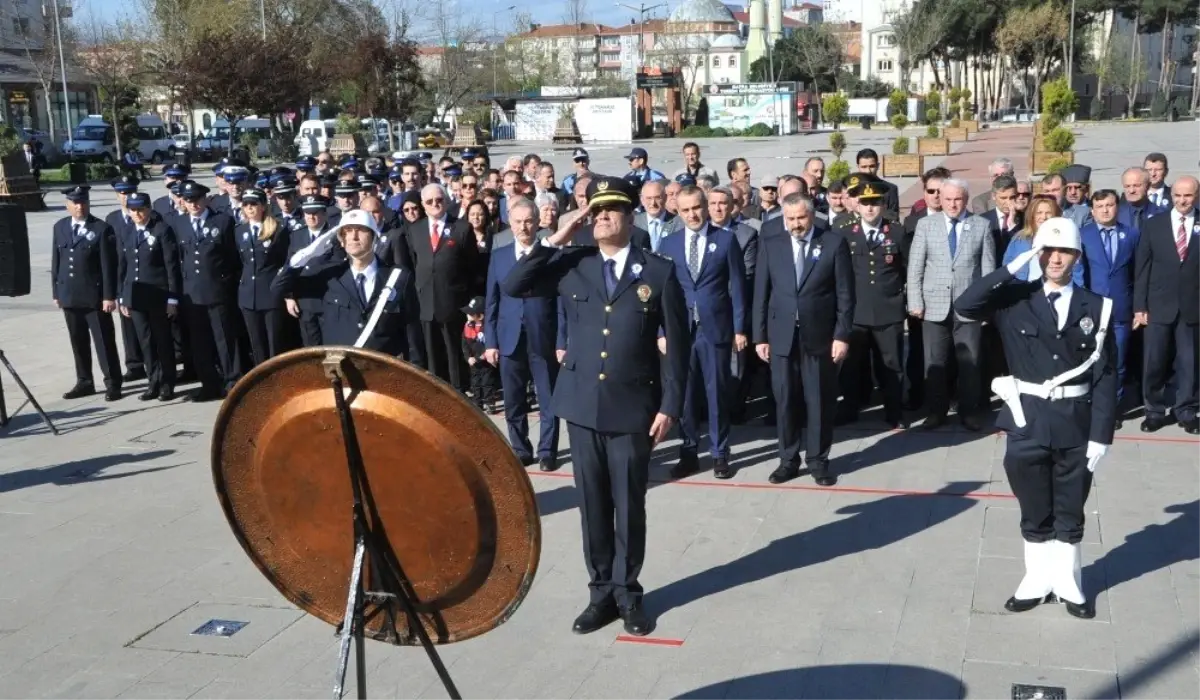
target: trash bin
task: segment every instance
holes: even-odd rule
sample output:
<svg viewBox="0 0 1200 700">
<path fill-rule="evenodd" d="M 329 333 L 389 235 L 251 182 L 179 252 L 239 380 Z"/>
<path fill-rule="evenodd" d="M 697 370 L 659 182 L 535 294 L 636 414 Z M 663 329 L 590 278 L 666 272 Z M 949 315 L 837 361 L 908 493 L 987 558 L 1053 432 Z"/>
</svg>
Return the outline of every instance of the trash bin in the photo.
<svg viewBox="0 0 1200 700">
<path fill-rule="evenodd" d="M 864 116 L 859 119 L 861 127 L 865 130 L 870 130 L 872 125 L 874 121 L 873 117 L 868 116 Z"/>
<path fill-rule="evenodd" d="M 69 169 L 70 183 L 74 185 L 83 185 L 88 183 L 88 168 L 86 163 L 78 161 L 72 161 L 69 165 Z"/>
</svg>

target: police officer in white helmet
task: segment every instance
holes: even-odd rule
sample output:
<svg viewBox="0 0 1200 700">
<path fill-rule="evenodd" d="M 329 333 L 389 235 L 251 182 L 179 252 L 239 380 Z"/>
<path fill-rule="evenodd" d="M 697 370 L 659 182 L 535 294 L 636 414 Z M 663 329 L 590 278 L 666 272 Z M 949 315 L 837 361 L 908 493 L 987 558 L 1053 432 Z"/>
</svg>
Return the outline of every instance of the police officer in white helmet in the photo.
<svg viewBox="0 0 1200 700">
<path fill-rule="evenodd" d="M 1009 482 L 1020 505 L 1026 576 L 1004 607 L 1011 612 L 1023 612 L 1058 598 L 1073 617 L 1093 618 L 1095 609 L 1082 592 L 1080 546 L 1084 529 L 1084 509 L 1096 467 L 1112 442 L 1116 418 L 1115 340 L 1110 333 L 1112 301 L 1072 283 L 1072 271 L 1082 254 L 1079 228 L 1069 218 L 1057 217 L 1045 221 L 1036 232 L 1031 250 L 974 283 L 954 302 L 957 312 L 972 320 L 992 319 L 999 331 L 1011 376 L 995 378 L 991 388 L 1006 402 L 996 424 L 1008 434 L 1004 463 Z M 1043 272 L 1042 278 L 1024 283 L 1013 276 L 1036 256 Z"/>
</svg>

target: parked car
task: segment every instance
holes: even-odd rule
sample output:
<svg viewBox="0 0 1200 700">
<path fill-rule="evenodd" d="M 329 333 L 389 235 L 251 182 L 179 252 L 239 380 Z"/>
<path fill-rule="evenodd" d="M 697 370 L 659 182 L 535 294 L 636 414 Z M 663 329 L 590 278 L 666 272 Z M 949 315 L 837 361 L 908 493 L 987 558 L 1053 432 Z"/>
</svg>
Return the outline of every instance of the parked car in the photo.
<svg viewBox="0 0 1200 700">
<path fill-rule="evenodd" d="M 211 131 L 197 140 L 195 150 L 205 158 L 210 158 L 228 152 L 230 147 L 230 132 L 228 120 L 218 119 L 213 125 Z M 266 119 L 249 117 L 238 120 L 233 131 L 234 147 L 238 146 L 242 135 L 248 132 L 256 134 L 259 138 L 256 156 L 260 158 L 270 155 L 271 128 L 270 121 Z"/>
<path fill-rule="evenodd" d="M 1004 123 L 1028 123 L 1034 121 L 1040 117 L 1033 109 L 1009 108 L 1000 111 L 1000 121 Z"/>
<path fill-rule="evenodd" d="M 100 115 L 89 115 L 77 125 L 70 140 L 63 144 L 62 152 L 66 157 L 78 160 L 112 163 L 119 162 L 121 154 L 117 154 L 114 128 Z M 158 115 L 146 114 L 136 116 L 140 159 L 158 164 L 165 160 L 174 158 L 176 147 L 174 140 L 168 136 L 166 126 Z"/>
</svg>

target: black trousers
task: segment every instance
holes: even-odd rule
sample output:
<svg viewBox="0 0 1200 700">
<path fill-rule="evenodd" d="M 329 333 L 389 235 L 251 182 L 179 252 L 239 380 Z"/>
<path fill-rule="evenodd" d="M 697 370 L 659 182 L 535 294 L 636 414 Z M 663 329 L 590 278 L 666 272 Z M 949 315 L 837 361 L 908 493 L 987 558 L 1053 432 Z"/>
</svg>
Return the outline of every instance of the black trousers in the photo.
<svg viewBox="0 0 1200 700">
<path fill-rule="evenodd" d="M 145 359 L 142 347 L 132 319 L 119 314 L 122 336 L 122 343 L 124 351 L 124 363 L 127 370 L 131 372 L 145 371 Z"/>
<path fill-rule="evenodd" d="M 1022 535 L 1028 542 L 1043 542 L 1055 540 L 1076 544 L 1082 540 L 1085 521 L 1084 508 L 1091 488 L 1092 474 L 1087 468 L 1086 445 L 1060 449 L 1047 448 L 1028 439 L 1010 435 L 1007 440 L 1004 464 L 1009 483 L 1020 506 Z"/>
<path fill-rule="evenodd" d="M 511 355 L 500 355 L 499 366 L 506 422 L 510 444 L 520 457 L 556 458 L 558 450 L 560 423 L 554 416 L 551 401 L 553 387 L 556 382 L 559 364 L 555 356 L 547 357 L 529 351 L 526 333 L 522 331 L 516 347 Z M 528 415 L 531 409 L 530 395 L 527 389 L 529 382 L 533 383 L 540 411 L 540 431 L 536 454 L 529 437 Z"/>
<path fill-rule="evenodd" d="M 589 587 L 591 603 L 605 603 L 613 599 L 622 608 L 640 602 L 644 590 L 637 580 L 645 555 L 646 529 L 645 505 L 650 457 L 652 448 L 648 430 L 634 433 L 603 433 L 569 422 L 567 426 L 576 488 L 579 492 L 584 558 L 590 577 Z"/>
<path fill-rule="evenodd" d="M 864 394 L 862 383 L 871 384 L 871 377 L 867 372 L 873 362 L 882 385 L 885 417 L 898 420 L 902 412 L 903 370 L 902 364 L 903 350 L 903 323 L 898 322 L 884 326 L 872 327 L 855 325 L 852 330 L 849 355 L 840 372 L 843 399 L 848 413 L 857 414 L 861 408 L 860 400 Z"/>
<path fill-rule="evenodd" d="M 924 361 L 924 343 L 921 319 L 909 315 L 906 319 L 907 332 L 906 336 L 907 348 L 905 359 L 905 372 L 907 380 L 908 390 L 907 398 L 910 405 L 915 407 L 923 405 L 925 400 L 924 375 L 925 368 Z"/>
<path fill-rule="evenodd" d="M 833 439 L 834 416 L 838 390 L 837 367 L 831 357 L 831 349 L 812 355 L 800 346 L 797 335 L 793 339 L 789 356 L 771 355 L 771 377 L 776 406 L 776 419 L 780 462 L 785 463 L 798 463 L 803 425 L 805 454 L 809 470 L 816 477 L 828 472 L 828 457 Z"/>
<path fill-rule="evenodd" d="M 437 321 L 423 321 L 422 326 L 425 342 L 426 370 L 444 380 L 460 391 L 464 391 L 468 388 L 464 381 L 464 369 L 465 363 L 460 354 L 462 331 L 466 317 L 444 323 Z"/>
<path fill-rule="evenodd" d="M 184 373 L 195 376 L 195 369 L 192 357 L 190 335 L 186 317 L 182 305 L 179 305 L 177 314 L 171 321 L 171 330 L 174 349 L 174 359 L 177 364 L 182 363 Z"/>
<path fill-rule="evenodd" d="M 195 368 L 203 387 L 209 391 L 230 390 L 241 375 L 238 343 L 240 335 L 239 322 L 234 305 L 230 304 L 200 305 L 184 301 L 184 309 L 187 319 Z"/>
<path fill-rule="evenodd" d="M 972 415 L 981 409 L 980 351 L 982 326 L 977 322 L 957 321 L 952 310 L 950 318 L 940 322 L 923 321 L 926 391 L 930 416 L 945 416 L 949 409 L 949 365 L 952 354 L 956 364 L 958 415 Z"/>
<path fill-rule="evenodd" d="M 1167 385 L 1173 369 L 1174 375 L 1173 385 L 1175 392 L 1173 411 L 1174 417 L 1180 421 L 1189 421 L 1197 417 L 1198 391 L 1198 344 L 1197 337 L 1199 325 L 1176 322 L 1169 324 L 1156 323 L 1152 321 L 1144 330 L 1144 354 L 1143 393 L 1146 416 L 1163 417 L 1167 410 Z"/>
<path fill-rule="evenodd" d="M 176 383 L 176 370 L 171 320 L 167 315 L 165 305 L 144 311 L 131 309 L 129 321 L 134 328 L 144 361 L 150 389 L 174 387 Z"/>
<path fill-rule="evenodd" d="M 300 336 L 303 347 L 313 347 L 323 345 L 323 336 L 320 324 L 320 314 L 305 310 L 301 310 L 299 320 L 299 324 Z"/>
<path fill-rule="evenodd" d="M 288 317 L 286 309 L 255 310 L 240 308 L 249 341 L 253 366 L 260 364 L 273 357 L 289 350 L 285 324 Z"/>
<path fill-rule="evenodd" d="M 115 338 L 115 328 L 111 313 L 105 313 L 97 309 L 73 308 L 64 308 L 63 310 L 76 369 L 77 383 L 94 386 L 94 378 L 92 364 L 92 346 L 94 342 L 97 357 L 106 387 L 120 389 L 122 382 L 122 376 Z"/>
</svg>

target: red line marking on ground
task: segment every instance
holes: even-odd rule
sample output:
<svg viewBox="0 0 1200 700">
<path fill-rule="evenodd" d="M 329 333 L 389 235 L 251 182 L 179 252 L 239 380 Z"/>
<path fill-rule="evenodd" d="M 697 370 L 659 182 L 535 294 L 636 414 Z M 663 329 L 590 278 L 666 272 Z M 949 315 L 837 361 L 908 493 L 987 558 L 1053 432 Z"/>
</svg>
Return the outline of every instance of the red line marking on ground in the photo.
<svg viewBox="0 0 1200 700">
<path fill-rule="evenodd" d="M 1126 442 L 1168 443 L 1200 445 L 1200 439 L 1188 438 L 1156 437 L 1140 437 L 1114 436 L 1114 439 Z"/>
<path fill-rule="evenodd" d="M 825 487 L 815 485 L 754 483 L 738 483 L 704 480 L 688 480 L 678 481 L 658 479 L 651 479 L 650 483 L 660 485 L 727 488 L 736 489 L 760 490 L 803 491 L 888 495 L 954 497 L 981 499 L 1015 499 L 1014 495 L 1006 493 L 988 493 L 984 492 L 954 493 L 935 491 L 833 486 Z M 545 472 L 529 470 L 526 472 L 531 476 L 573 479 L 573 474 L 561 472 Z"/>
<path fill-rule="evenodd" d="M 684 640 L 680 639 L 645 637 L 641 637 L 626 635 L 620 635 L 616 637 L 616 642 L 651 645 L 674 647 L 680 647 L 684 644 Z"/>
</svg>

